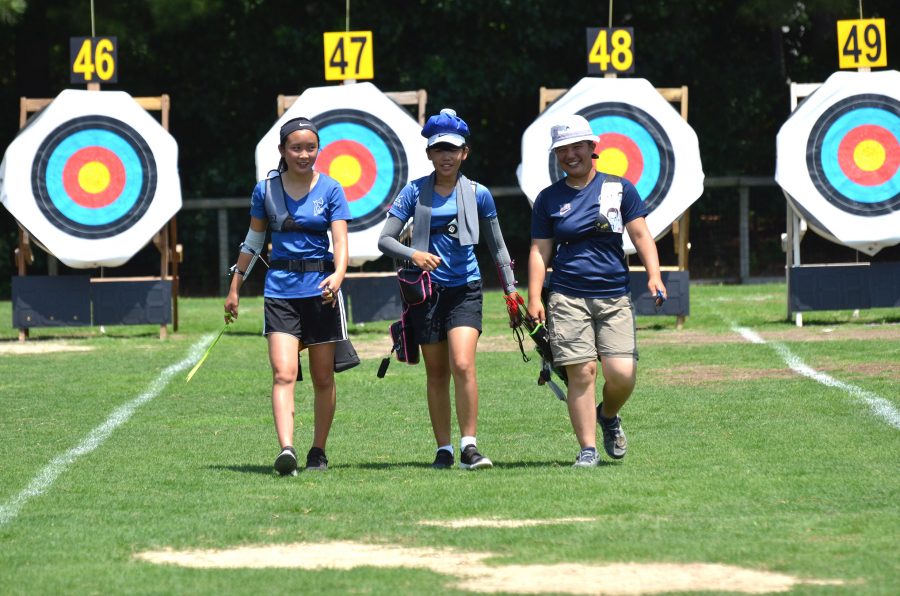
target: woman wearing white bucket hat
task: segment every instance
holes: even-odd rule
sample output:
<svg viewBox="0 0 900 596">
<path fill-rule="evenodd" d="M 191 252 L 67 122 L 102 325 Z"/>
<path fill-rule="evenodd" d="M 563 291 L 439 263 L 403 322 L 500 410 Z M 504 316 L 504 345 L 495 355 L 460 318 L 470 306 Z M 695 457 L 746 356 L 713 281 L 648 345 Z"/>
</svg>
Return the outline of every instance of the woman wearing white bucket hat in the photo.
<svg viewBox="0 0 900 596">
<path fill-rule="evenodd" d="M 637 352 L 634 309 L 630 296 L 629 273 L 621 235 L 627 232 L 648 274 L 648 288 L 661 304 L 667 294 L 661 279 L 657 250 L 646 223 L 647 212 L 635 187 L 626 179 L 597 172 L 594 163 L 597 138 L 584 116 L 570 115 L 562 118 L 551 129 L 551 146 L 565 177 L 541 191 L 533 205 L 530 255 L 528 313 L 541 322 L 547 319 L 554 364 L 565 367 L 568 378 L 567 404 L 574 431 L 581 448 L 575 463 L 576 467 L 597 466 L 596 423 L 601 427 L 605 451 L 611 458 L 620 459 L 625 455 L 627 444 L 618 413 L 635 388 Z M 595 406 L 595 389 L 598 358 L 604 379 L 601 404 Z M 553 269 L 549 285 L 550 294 L 546 313 L 541 297 L 548 265 Z"/>
</svg>

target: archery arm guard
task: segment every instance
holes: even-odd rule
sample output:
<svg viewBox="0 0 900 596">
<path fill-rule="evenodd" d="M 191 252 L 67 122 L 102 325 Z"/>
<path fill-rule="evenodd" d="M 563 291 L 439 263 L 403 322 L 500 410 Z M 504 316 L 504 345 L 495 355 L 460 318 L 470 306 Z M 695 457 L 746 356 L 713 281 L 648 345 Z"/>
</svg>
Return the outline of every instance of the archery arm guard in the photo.
<svg viewBox="0 0 900 596">
<path fill-rule="evenodd" d="M 245 279 L 250 273 L 257 259 L 259 259 L 264 243 L 266 235 L 265 231 L 258 232 L 250 228 L 244 241 L 240 246 L 240 253 L 251 254 L 251 259 L 245 270 L 241 271 L 238 267 L 237 263 L 230 268 L 231 274 L 239 274 Z"/>
<path fill-rule="evenodd" d="M 516 283 L 513 271 L 513 263 L 510 257 L 501 232 L 498 219 L 495 217 L 488 220 L 482 220 L 483 234 L 486 239 L 492 258 L 497 267 L 499 277 L 505 293 L 509 294 L 516 291 Z"/>
</svg>

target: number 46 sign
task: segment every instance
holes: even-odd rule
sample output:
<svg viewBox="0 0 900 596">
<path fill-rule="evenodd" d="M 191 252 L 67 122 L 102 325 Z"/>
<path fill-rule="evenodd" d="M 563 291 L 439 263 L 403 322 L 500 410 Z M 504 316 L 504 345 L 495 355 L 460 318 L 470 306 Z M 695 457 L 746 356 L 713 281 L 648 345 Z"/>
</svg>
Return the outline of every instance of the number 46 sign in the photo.
<svg viewBox="0 0 900 596">
<path fill-rule="evenodd" d="M 117 37 L 72 37 L 70 41 L 70 69 L 71 73 L 70 82 L 74 84 L 93 83 L 117 83 Z"/>
</svg>

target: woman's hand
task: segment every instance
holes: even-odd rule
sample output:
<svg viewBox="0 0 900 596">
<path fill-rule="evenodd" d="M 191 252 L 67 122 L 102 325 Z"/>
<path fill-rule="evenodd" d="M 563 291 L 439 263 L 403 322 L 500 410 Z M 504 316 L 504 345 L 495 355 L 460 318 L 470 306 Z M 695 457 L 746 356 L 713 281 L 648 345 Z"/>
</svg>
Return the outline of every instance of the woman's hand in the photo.
<svg viewBox="0 0 900 596">
<path fill-rule="evenodd" d="M 425 271 L 433 271 L 440 265 L 441 259 L 436 255 L 422 251 L 415 251 L 411 258 L 412 261 L 416 266 Z"/>
<path fill-rule="evenodd" d="M 327 277 L 318 285 L 322 293 L 322 299 L 324 304 L 330 304 L 334 308 L 337 303 L 337 296 L 344 277 L 336 272 Z"/>
<path fill-rule="evenodd" d="M 546 316 L 543 304 L 539 296 L 533 297 L 530 295 L 529 297 L 527 310 L 529 315 L 530 316 L 539 323 L 544 324 L 546 320 Z"/>
<path fill-rule="evenodd" d="M 224 319 L 226 324 L 231 324 L 238 317 L 239 297 L 237 292 L 231 291 L 227 297 L 224 306 Z"/>
</svg>

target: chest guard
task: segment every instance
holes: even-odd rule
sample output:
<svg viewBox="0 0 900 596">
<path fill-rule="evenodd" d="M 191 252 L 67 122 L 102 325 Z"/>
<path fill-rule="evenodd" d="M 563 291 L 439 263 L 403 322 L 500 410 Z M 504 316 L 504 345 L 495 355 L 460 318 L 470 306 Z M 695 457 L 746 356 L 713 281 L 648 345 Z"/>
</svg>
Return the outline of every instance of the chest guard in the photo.
<svg viewBox="0 0 900 596">
<path fill-rule="evenodd" d="M 275 232 L 302 232 L 310 234 L 326 235 L 326 231 L 313 230 L 299 226 L 289 212 L 287 207 L 284 190 L 279 171 L 273 170 L 268 173 L 265 183 L 265 196 L 264 205 L 270 229 Z"/>
</svg>

